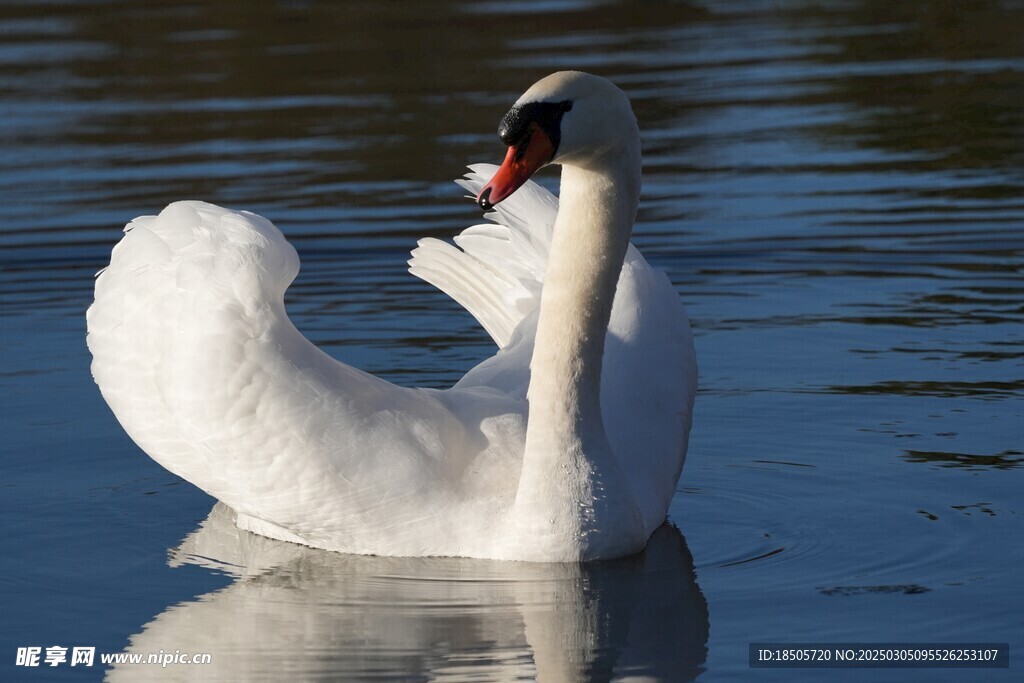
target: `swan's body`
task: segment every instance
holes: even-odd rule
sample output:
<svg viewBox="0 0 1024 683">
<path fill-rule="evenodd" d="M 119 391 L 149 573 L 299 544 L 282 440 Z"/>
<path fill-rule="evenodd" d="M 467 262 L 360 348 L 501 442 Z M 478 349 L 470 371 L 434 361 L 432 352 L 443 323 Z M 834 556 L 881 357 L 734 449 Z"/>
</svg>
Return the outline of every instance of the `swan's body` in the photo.
<svg viewBox="0 0 1024 683">
<path fill-rule="evenodd" d="M 155 460 L 237 510 L 239 527 L 276 538 L 344 552 L 403 556 L 448 555 L 517 560 L 564 561 L 622 556 L 640 550 L 665 517 L 685 456 L 697 375 L 688 320 L 671 283 L 628 244 L 639 195 L 639 138 L 627 99 L 606 80 L 570 71 L 541 80 L 516 104 L 572 100 L 575 111 L 565 117 L 553 161 L 564 164 L 560 202 L 532 182 L 496 208 L 495 225 L 474 226 L 455 239 L 461 250 L 437 240 L 422 240 L 411 261 L 411 271 L 450 294 L 476 316 L 501 349 L 445 391 L 401 388 L 338 362 L 307 341 L 286 318 L 282 295 L 299 270 L 296 253 L 269 220 L 197 202 L 174 203 L 158 216 L 133 220 L 96 285 L 96 299 L 87 316 L 94 377 L 128 434 Z M 499 172 L 478 166 L 463 185 L 475 191 L 492 175 L 480 202 L 510 189 L 503 185 L 513 152 Z M 528 159 L 543 134 L 516 141 Z M 611 141 L 602 149 L 590 139 L 597 134 Z"/>
</svg>

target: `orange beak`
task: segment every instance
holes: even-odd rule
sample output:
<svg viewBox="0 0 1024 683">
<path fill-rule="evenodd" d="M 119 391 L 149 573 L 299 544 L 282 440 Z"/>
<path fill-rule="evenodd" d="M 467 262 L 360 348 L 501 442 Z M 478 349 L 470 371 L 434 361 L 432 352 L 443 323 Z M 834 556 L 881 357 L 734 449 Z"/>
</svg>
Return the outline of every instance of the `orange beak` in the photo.
<svg viewBox="0 0 1024 683">
<path fill-rule="evenodd" d="M 512 194 L 528 180 L 533 174 L 553 157 L 555 148 L 549 136 L 535 123 L 531 123 L 524 139 L 516 145 L 509 146 L 504 160 L 500 168 L 491 179 L 482 189 L 476 199 L 482 209 L 489 210 Z"/>
</svg>

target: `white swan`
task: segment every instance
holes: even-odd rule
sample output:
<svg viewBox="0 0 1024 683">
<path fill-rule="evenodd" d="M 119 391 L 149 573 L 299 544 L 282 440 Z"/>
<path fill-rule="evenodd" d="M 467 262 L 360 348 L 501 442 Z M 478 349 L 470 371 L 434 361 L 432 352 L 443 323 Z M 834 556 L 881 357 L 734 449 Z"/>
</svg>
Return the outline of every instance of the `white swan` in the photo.
<svg viewBox="0 0 1024 683">
<path fill-rule="evenodd" d="M 298 272 L 298 257 L 279 231 L 265 218 L 197 202 L 180 202 L 130 223 L 96 284 L 95 299 L 87 314 L 93 375 L 113 412 L 135 442 L 160 464 L 224 502 L 238 513 L 237 526 L 266 536 L 349 553 L 401 556 L 439 555 L 538 561 L 576 561 L 637 553 L 664 520 L 685 458 L 697 369 L 688 320 L 671 283 L 629 244 L 640 191 L 640 142 L 636 121 L 626 95 L 602 77 L 561 71 L 532 85 L 503 119 L 499 134 L 510 148 L 500 170 L 477 165 L 462 186 L 479 191 L 478 200 L 497 224 L 470 227 L 450 244 L 427 238 L 413 251 L 410 270 L 464 304 L 501 348 L 447 391 L 398 387 L 332 359 L 299 334 L 284 312 L 283 293 Z M 546 162 L 563 165 L 560 201 L 527 178 Z"/>
</svg>

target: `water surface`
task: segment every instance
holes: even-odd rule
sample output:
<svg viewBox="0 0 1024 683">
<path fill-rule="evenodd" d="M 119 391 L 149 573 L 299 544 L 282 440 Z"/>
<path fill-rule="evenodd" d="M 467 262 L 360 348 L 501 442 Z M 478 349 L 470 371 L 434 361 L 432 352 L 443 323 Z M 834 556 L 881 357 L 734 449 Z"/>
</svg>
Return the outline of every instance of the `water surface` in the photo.
<svg viewBox="0 0 1024 683">
<path fill-rule="evenodd" d="M 747 643 L 756 641 L 1005 642 L 1021 653 L 1024 457 L 1024 12 L 1015 2 L 643 3 L 626 6 L 581 0 L 500 3 L 429 0 L 421 3 L 124 3 L 10 4 L 0 8 L 0 398 L 2 402 L 0 582 L 3 678 L 64 680 L 67 669 L 13 670 L 17 645 L 95 645 L 100 652 L 208 647 L 216 663 L 204 669 L 116 669 L 109 678 L 252 678 L 430 680 L 593 679 L 647 675 L 666 680 L 822 680 L 820 672 L 748 670 Z M 666 528 L 643 557 L 591 567 L 539 568 L 453 560 L 389 560 L 331 555 L 237 534 L 211 511 L 214 500 L 150 462 L 124 435 L 90 380 L 83 330 L 93 279 L 127 220 L 190 197 L 257 211 L 274 220 L 299 250 L 304 266 L 286 301 L 296 325 L 331 355 L 400 384 L 445 388 L 493 350 L 484 333 L 456 304 L 405 272 L 405 261 L 419 236 L 450 237 L 480 217 L 452 181 L 467 163 L 500 160 L 495 125 L 510 103 L 537 78 L 560 68 L 584 68 L 612 78 L 631 95 L 644 137 L 644 196 L 633 242 L 675 283 L 694 323 L 702 379 L 690 452 Z M 1014 669 L 966 676 L 957 671 L 829 672 L 830 680 L 1015 680 Z M 78 678 L 103 678 L 98 666 Z"/>
</svg>

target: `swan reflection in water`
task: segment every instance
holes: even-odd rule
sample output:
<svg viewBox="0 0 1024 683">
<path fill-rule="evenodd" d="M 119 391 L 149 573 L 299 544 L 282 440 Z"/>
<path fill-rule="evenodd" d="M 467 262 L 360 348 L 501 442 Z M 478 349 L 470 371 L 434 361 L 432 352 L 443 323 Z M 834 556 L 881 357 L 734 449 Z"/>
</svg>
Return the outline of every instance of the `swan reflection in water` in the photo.
<svg viewBox="0 0 1024 683">
<path fill-rule="evenodd" d="M 364 680 L 370 678 L 443 681 L 485 680 L 595 681 L 612 680 L 690 681 L 703 671 L 709 630 L 708 606 L 696 582 L 692 558 L 680 531 L 666 523 L 656 531 L 642 554 L 611 561 L 557 564 L 490 561 L 460 558 L 403 558 L 345 555 L 274 540 L 236 529 L 232 510 L 218 503 L 200 527 L 171 552 L 171 565 L 195 564 L 235 575 L 233 584 L 187 603 L 171 605 L 131 638 L 127 651 L 146 654 L 156 652 L 213 653 L 210 665 L 172 664 L 167 666 L 123 665 L 109 670 L 107 680 Z"/>
</svg>

